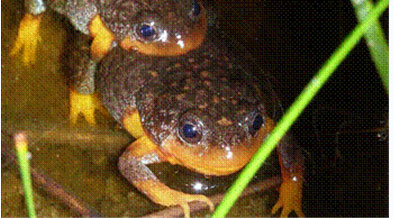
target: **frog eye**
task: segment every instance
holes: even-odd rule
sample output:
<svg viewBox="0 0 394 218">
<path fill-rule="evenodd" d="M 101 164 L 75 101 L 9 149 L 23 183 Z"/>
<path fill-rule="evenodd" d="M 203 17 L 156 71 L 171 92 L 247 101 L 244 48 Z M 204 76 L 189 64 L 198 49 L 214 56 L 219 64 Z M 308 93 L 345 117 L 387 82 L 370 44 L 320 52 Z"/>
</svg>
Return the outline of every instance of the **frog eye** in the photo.
<svg viewBox="0 0 394 218">
<path fill-rule="evenodd" d="M 261 114 L 257 113 L 253 116 L 253 120 L 252 118 L 251 121 L 249 125 L 249 133 L 254 136 L 255 136 L 255 134 L 259 131 L 261 127 L 264 123 L 264 119 Z"/>
<path fill-rule="evenodd" d="M 146 24 L 142 24 L 137 28 L 137 32 L 140 37 L 148 40 L 153 39 L 156 34 L 156 30 L 154 26 Z"/>
<path fill-rule="evenodd" d="M 186 121 L 187 122 L 182 122 L 179 128 L 179 134 L 184 141 L 191 144 L 195 144 L 199 142 L 200 141 L 202 137 L 202 132 L 201 127 L 202 126 L 197 123 Z"/>
<path fill-rule="evenodd" d="M 193 16 L 197 16 L 199 15 L 201 11 L 201 7 L 199 3 L 196 1 L 194 1 L 192 5 L 192 11 L 191 11 Z"/>
<path fill-rule="evenodd" d="M 193 1 L 190 13 L 189 14 L 190 18 L 193 20 L 197 19 L 201 12 L 201 5 L 197 2 L 199 1 Z"/>
</svg>

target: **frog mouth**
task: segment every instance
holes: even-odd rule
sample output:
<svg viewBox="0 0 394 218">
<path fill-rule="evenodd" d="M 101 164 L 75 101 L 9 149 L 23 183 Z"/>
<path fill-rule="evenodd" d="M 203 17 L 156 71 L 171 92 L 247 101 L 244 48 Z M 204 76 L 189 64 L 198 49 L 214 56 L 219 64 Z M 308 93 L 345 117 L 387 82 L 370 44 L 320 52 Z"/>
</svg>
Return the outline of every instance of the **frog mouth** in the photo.
<svg viewBox="0 0 394 218">
<path fill-rule="evenodd" d="M 212 145 L 210 147 L 207 151 L 203 152 L 201 147 L 188 147 L 181 144 L 178 140 L 174 138 L 166 140 L 160 147 L 162 151 L 167 157 L 170 163 L 175 164 L 179 164 L 199 173 L 206 175 L 222 176 L 231 174 L 238 171 L 246 165 L 260 146 L 262 142 L 274 126 L 274 122 L 269 119 L 266 124 L 265 128 L 261 128 L 258 133 L 252 140 L 235 145 L 230 148 L 222 148 L 218 146 Z"/>
<path fill-rule="evenodd" d="M 120 46 L 124 49 L 129 51 L 134 50 L 138 52 L 146 55 L 159 56 L 176 56 L 184 54 L 199 47 L 204 41 L 207 29 L 207 22 L 206 13 L 203 9 L 199 22 L 195 23 L 191 30 L 189 34 L 184 37 L 185 38 L 171 36 L 167 39 L 163 41 L 155 41 L 146 43 L 139 41 L 135 39 L 131 39 L 131 37 L 127 37 L 121 41 Z"/>
</svg>

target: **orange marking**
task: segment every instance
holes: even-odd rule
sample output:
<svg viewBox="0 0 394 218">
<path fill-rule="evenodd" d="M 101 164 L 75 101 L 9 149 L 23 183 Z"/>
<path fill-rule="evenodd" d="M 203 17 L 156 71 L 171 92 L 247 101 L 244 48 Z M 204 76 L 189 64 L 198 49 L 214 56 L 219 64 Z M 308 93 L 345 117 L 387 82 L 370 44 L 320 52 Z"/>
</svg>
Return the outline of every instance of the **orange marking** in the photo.
<svg viewBox="0 0 394 218">
<path fill-rule="evenodd" d="M 184 54 L 194 49 L 198 48 L 203 41 L 204 41 L 207 29 L 206 18 L 205 10 L 203 10 L 202 16 L 199 23 L 196 23 L 191 32 L 186 38 L 182 39 L 184 46 L 181 46 L 177 43 L 181 40 L 172 38 L 165 42 L 159 42 L 161 41 L 155 42 L 147 43 L 134 40 L 133 41 L 128 37 L 122 40 L 120 44 L 121 47 L 126 50 L 136 50 L 142 54 L 158 56 L 175 56 Z"/>
<path fill-rule="evenodd" d="M 123 125 L 124 127 L 133 137 L 138 139 L 144 135 L 145 135 L 140 119 L 140 117 L 138 111 L 135 109 L 128 109 L 122 120 Z"/>
<path fill-rule="evenodd" d="M 247 163 L 257 150 L 269 132 L 273 130 L 274 124 L 273 120 L 267 119 L 265 126 L 260 129 L 257 136 L 252 139 L 252 140 L 236 146 L 230 149 L 232 153 L 232 157 L 228 157 L 229 152 L 215 145 L 212 145 L 206 152 L 202 146 L 196 146 L 190 147 L 182 145 L 177 139 L 173 138 L 166 140 L 161 147 L 162 152 L 176 159 L 179 164 L 197 172 L 207 175 L 214 175 L 218 176 L 231 174 L 241 169 Z"/>
<path fill-rule="evenodd" d="M 99 15 L 96 15 L 92 20 L 89 26 L 89 30 L 92 37 L 93 37 L 93 41 L 91 47 L 91 55 L 94 60 L 98 61 L 102 59 L 109 51 L 115 38 L 114 34 L 108 29 L 102 21 Z"/>
</svg>

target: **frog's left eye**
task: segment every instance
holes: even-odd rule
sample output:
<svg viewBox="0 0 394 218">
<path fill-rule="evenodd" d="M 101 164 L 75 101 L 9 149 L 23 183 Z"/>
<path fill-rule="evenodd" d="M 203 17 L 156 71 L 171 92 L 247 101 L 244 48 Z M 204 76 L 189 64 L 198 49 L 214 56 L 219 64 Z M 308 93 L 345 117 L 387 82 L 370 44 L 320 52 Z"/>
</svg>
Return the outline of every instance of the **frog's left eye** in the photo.
<svg viewBox="0 0 394 218">
<path fill-rule="evenodd" d="M 192 144 L 196 144 L 201 140 L 202 136 L 202 123 L 198 121 L 200 119 L 196 118 L 191 114 L 185 114 L 181 119 L 178 132 L 181 139 L 187 143 Z"/>
<path fill-rule="evenodd" d="M 251 120 L 251 121 L 249 125 L 249 133 L 254 136 L 260 129 L 264 123 L 264 119 L 260 113 L 256 113 Z"/>
<path fill-rule="evenodd" d="M 141 24 L 137 29 L 137 31 L 140 37 L 144 39 L 149 40 L 153 39 L 156 34 L 156 30 L 154 26 L 146 24 Z"/>
</svg>

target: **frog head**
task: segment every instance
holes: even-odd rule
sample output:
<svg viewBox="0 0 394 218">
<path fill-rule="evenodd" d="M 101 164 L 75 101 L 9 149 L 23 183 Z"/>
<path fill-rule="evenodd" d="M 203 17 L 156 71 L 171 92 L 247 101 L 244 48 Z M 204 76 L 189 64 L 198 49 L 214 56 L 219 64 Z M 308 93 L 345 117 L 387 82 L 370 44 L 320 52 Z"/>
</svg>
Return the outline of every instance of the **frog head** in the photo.
<svg viewBox="0 0 394 218">
<path fill-rule="evenodd" d="M 159 70 L 158 76 L 152 79 L 148 86 L 143 87 L 137 94 L 137 108 L 144 131 L 151 141 L 158 146 L 170 162 L 181 165 L 206 175 L 228 175 L 241 169 L 250 159 L 257 150 L 275 124 L 268 114 L 264 98 L 256 88 L 257 81 L 233 64 L 226 55 L 206 46 L 206 50 L 192 51 L 187 56 L 169 59 L 156 59 L 150 70 Z"/>
<path fill-rule="evenodd" d="M 117 41 L 119 41 L 121 46 L 127 50 L 135 50 L 143 54 L 159 56 L 171 56 L 183 54 L 198 47 L 203 41 L 205 37 L 207 26 L 206 10 L 198 0 L 184 0 L 182 1 L 174 0 L 102 0 L 99 3 L 99 14 L 103 22 L 114 34 Z"/>
</svg>

